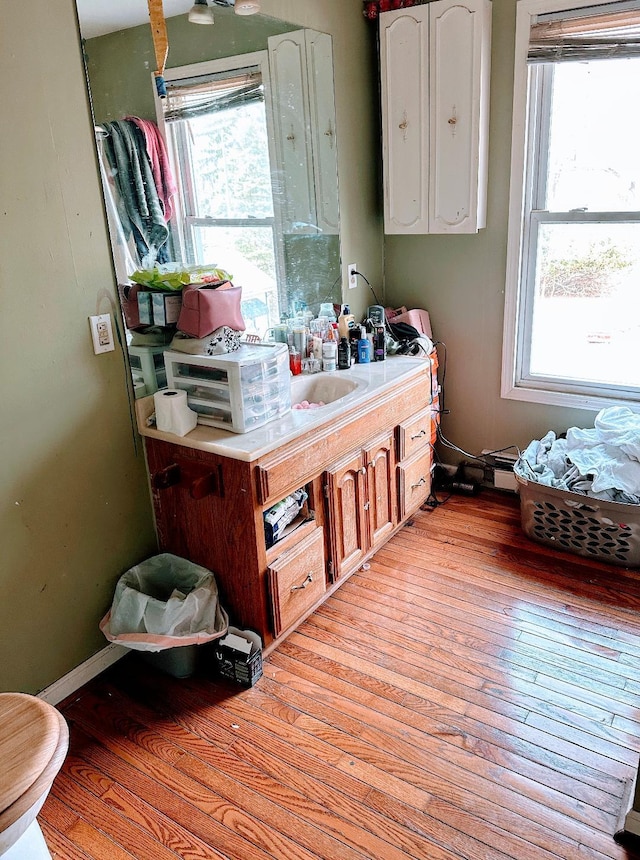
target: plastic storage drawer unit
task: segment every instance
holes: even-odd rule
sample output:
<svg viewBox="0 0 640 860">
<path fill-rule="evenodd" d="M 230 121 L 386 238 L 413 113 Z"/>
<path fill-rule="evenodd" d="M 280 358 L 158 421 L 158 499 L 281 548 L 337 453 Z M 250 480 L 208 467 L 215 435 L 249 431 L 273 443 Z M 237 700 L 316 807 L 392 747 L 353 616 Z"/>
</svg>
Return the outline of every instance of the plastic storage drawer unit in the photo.
<svg viewBox="0 0 640 860">
<path fill-rule="evenodd" d="M 198 413 L 198 423 L 221 428 L 237 433 L 243 433 L 257 428 L 289 412 L 291 408 L 291 389 L 287 345 L 279 343 L 244 344 L 234 352 L 216 356 L 200 356 L 171 351 L 164 352 L 168 388 L 186 390 L 189 407 Z"/>
</svg>

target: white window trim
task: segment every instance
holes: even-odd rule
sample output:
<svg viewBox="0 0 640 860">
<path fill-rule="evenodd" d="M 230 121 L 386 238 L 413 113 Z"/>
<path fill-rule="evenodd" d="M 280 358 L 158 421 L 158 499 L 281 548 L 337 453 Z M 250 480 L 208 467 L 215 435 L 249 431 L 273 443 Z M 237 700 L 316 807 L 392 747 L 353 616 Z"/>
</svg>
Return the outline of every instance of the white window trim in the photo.
<svg viewBox="0 0 640 860">
<path fill-rule="evenodd" d="M 272 102 L 268 51 L 258 51 L 238 55 L 165 69 L 163 76 L 166 82 L 259 66 L 265 95 L 265 110 L 270 164 L 276 164 L 276 154 L 274 148 L 275 136 L 273 122 Z M 268 223 L 274 225 L 274 249 L 277 280 L 280 297 L 282 302 L 285 279 L 285 268 L 282 235 L 282 213 L 278 195 L 274 193 L 274 219 L 270 219 Z M 180 200 L 176 198 L 175 203 L 176 225 L 181 254 L 184 258 L 187 243 L 183 229 L 187 222 L 195 223 L 198 219 L 189 218 L 183 213 Z M 164 115 L 162 98 L 158 97 L 154 71 L 150 76 L 158 126 L 166 142 L 168 138 Z M 171 152 L 172 169 L 177 171 L 179 166 L 175 164 Z M 261 225 L 258 221 L 252 220 L 251 226 Z"/>
<path fill-rule="evenodd" d="M 635 411 L 640 411 L 640 402 L 611 396 L 556 390 L 545 380 L 544 389 L 518 380 L 518 334 L 519 320 L 523 311 L 520 305 L 520 284 L 523 242 L 522 229 L 525 205 L 531 190 L 524 186 L 528 149 L 531 144 L 528 135 L 529 80 L 527 58 L 532 18 L 539 14 L 592 7 L 595 0 L 518 0 L 516 24 L 514 67 L 514 85 L 509 209 L 501 384 L 501 398 L 557 406 L 596 410 L 613 405 L 625 405 Z"/>
</svg>

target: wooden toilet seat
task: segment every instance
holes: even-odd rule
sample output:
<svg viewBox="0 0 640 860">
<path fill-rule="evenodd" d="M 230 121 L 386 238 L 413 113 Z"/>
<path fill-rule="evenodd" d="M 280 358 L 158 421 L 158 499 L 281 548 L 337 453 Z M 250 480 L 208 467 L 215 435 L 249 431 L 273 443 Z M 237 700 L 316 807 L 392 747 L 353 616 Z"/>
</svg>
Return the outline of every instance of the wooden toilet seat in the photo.
<svg viewBox="0 0 640 860">
<path fill-rule="evenodd" d="M 33 696 L 19 693 L 0 693 L 0 761 L 2 765 L 0 775 L 0 832 L 5 831 L 37 802 L 49 789 L 64 760 L 68 747 L 68 727 L 62 716 L 53 706 Z"/>
</svg>

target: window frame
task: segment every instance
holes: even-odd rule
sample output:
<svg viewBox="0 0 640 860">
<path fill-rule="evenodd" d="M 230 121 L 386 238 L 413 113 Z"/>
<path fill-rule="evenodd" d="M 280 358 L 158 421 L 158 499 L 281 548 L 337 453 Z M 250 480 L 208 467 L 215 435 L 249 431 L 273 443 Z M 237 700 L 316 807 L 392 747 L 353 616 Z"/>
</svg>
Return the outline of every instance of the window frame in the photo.
<svg viewBox="0 0 640 860">
<path fill-rule="evenodd" d="M 238 219 L 200 218 L 185 210 L 181 192 L 174 199 L 174 211 L 173 222 L 177 235 L 173 237 L 177 242 L 183 259 L 195 259 L 193 233 L 193 226 L 272 227 L 278 299 L 281 306 L 287 301 L 282 235 L 282 212 L 279 197 L 272 185 L 272 193 L 274 213 L 273 218 Z M 162 77 L 168 82 L 220 73 L 231 73 L 254 67 L 260 70 L 264 92 L 264 104 L 270 165 L 275 163 L 274 135 L 268 51 L 258 51 L 166 69 Z M 187 187 L 187 197 L 193 199 L 189 171 L 179 158 L 176 162 L 169 142 L 167 124 L 164 118 L 163 101 L 158 95 L 155 83 L 155 72 L 151 77 L 158 126 L 167 145 L 178 188 Z M 183 129 L 179 134 L 185 134 Z"/>
<path fill-rule="evenodd" d="M 640 219 L 640 212 L 570 212 L 558 213 L 535 209 L 535 204 L 544 197 L 549 128 L 549 112 L 544 110 L 550 97 L 554 64 L 537 64 L 530 75 L 527 59 L 532 18 L 540 14 L 592 8 L 596 4 L 591 0 L 519 0 L 516 21 L 510 199 L 509 210 L 501 389 L 502 398 L 545 404 L 597 410 L 615 404 L 622 404 L 640 412 L 640 388 L 616 387 L 602 383 L 583 383 L 570 379 L 552 380 L 529 372 L 533 286 L 535 278 L 535 253 L 538 229 L 541 223 L 636 222 Z M 538 160 L 538 170 L 527 170 L 533 158 Z"/>
</svg>

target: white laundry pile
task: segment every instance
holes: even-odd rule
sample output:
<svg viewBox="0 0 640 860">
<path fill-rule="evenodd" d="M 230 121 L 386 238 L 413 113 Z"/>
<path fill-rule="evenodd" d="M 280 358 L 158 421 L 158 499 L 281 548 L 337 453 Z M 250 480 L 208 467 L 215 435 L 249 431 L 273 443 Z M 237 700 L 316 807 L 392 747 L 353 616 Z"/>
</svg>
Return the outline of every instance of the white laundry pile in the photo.
<svg viewBox="0 0 640 860">
<path fill-rule="evenodd" d="M 640 416 L 626 407 L 610 407 L 600 411 L 596 417 L 593 429 L 569 428 L 565 438 L 558 438 L 552 430 L 539 440 L 533 440 L 521 454 L 514 468 L 517 474 L 526 479 L 559 489 L 582 493 L 599 499 L 631 504 L 640 504 Z"/>
</svg>

